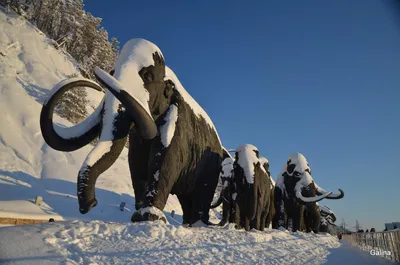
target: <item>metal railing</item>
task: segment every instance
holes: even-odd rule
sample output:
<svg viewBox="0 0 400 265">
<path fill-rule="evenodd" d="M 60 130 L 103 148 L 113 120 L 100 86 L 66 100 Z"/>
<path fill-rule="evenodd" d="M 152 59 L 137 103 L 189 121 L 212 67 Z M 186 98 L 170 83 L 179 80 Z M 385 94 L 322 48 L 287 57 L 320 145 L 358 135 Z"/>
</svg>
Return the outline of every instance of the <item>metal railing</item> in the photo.
<svg viewBox="0 0 400 265">
<path fill-rule="evenodd" d="M 343 235 L 343 239 L 348 241 L 352 244 L 359 246 L 363 250 L 370 252 L 371 255 L 375 255 L 383 257 L 389 259 L 393 261 L 400 262 L 400 231 L 395 231 L 376 232 L 368 233 L 353 233 L 349 235 Z"/>
</svg>

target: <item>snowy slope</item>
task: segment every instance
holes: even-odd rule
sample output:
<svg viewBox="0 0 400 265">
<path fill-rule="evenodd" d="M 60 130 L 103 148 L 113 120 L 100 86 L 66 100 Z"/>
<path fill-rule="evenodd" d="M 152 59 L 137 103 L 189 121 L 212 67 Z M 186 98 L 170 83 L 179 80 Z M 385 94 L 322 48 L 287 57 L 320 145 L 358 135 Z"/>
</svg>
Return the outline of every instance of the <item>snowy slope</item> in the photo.
<svg viewBox="0 0 400 265">
<path fill-rule="evenodd" d="M 72 74 L 79 74 L 72 59 L 67 55 L 53 48 L 50 41 L 41 32 L 24 20 L 0 11 L 0 114 L 0 172 L 0 217 L 23 217 L 27 218 L 48 219 L 50 215 L 59 219 L 79 219 L 129 222 L 133 210 L 134 200 L 127 158 L 127 150 L 125 150 L 115 164 L 107 171 L 99 177 L 96 187 L 96 194 L 100 204 L 89 213 L 85 215 L 79 214 L 76 193 L 76 181 L 78 172 L 85 158 L 93 146 L 87 146 L 75 152 L 67 153 L 56 151 L 46 145 L 40 132 L 39 119 L 41 104 L 46 98 L 48 91 L 57 83 Z M 181 208 L 175 196 L 171 196 L 165 209 L 166 215 L 174 209 L 177 215 L 181 215 Z M 100 92 L 88 90 L 91 103 L 97 106 L 103 96 Z M 31 202 L 38 195 L 43 197 L 45 203 L 39 207 Z M 61 125 L 72 126 L 68 121 L 56 116 L 55 121 Z M 126 211 L 120 212 L 119 205 L 122 201 L 126 202 Z"/>
</svg>

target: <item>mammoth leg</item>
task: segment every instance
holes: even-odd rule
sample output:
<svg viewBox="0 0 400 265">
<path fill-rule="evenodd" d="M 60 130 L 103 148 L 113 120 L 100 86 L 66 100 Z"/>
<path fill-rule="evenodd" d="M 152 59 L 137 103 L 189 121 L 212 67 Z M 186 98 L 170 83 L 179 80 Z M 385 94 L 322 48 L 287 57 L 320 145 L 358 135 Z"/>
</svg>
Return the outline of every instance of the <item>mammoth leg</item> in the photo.
<svg viewBox="0 0 400 265">
<path fill-rule="evenodd" d="M 260 230 L 260 226 L 262 210 L 262 203 L 259 201 L 262 199 L 258 198 L 257 202 L 256 200 L 257 205 L 256 212 L 254 217 L 251 221 L 250 219 L 250 229 L 253 229 Z"/>
<path fill-rule="evenodd" d="M 199 166 L 200 169 L 202 169 L 198 176 L 196 176 L 197 182 L 192 197 L 193 206 L 192 213 L 192 223 L 196 222 L 200 219 L 204 224 L 208 224 L 209 218 L 209 212 L 215 189 L 217 185 L 220 170 L 221 160 L 220 156 L 208 149 L 203 153 Z"/>
<path fill-rule="evenodd" d="M 128 133 L 131 124 L 130 120 L 123 110 L 119 109 L 118 114 L 114 116 L 112 120 L 107 120 L 107 115 L 112 115 L 111 109 L 109 112 L 104 114 L 101 133 L 99 141 L 87 157 L 79 172 L 78 177 L 77 190 L 79 205 L 79 209 L 80 213 L 85 214 L 90 211 L 90 209 L 97 205 L 97 201 L 95 197 L 95 184 L 98 177 L 105 171 L 112 166 L 112 165 L 117 159 L 124 147 Z"/>
<path fill-rule="evenodd" d="M 191 223 L 192 206 L 192 202 L 188 196 L 183 195 L 179 195 L 177 196 L 181 205 L 183 213 L 183 218 L 182 225 L 190 225 Z"/>
<path fill-rule="evenodd" d="M 229 187 L 224 190 L 223 199 L 223 213 L 221 222 L 219 224 L 220 226 L 224 226 L 225 224 L 229 222 L 231 213 L 231 203 L 232 202 L 228 201 L 230 197 Z"/>
<path fill-rule="evenodd" d="M 128 155 L 129 167 L 131 175 L 132 183 L 134 189 L 135 197 L 135 207 L 137 211 L 143 206 L 144 195 L 146 188 L 148 180 L 148 165 L 149 153 L 152 140 L 147 140 L 142 138 L 137 131 L 135 127 L 130 130 L 129 137 L 129 151 Z"/>
<path fill-rule="evenodd" d="M 268 214 L 268 211 L 264 211 L 261 216 L 260 223 L 260 229 L 258 230 L 264 231 L 264 230 L 266 227 L 266 222 Z"/>
<path fill-rule="evenodd" d="M 234 203 L 231 208 L 232 211 L 230 215 L 230 223 L 234 223 L 236 224 L 236 228 L 238 229 L 242 227 L 241 220 L 240 216 L 241 216 L 240 212 L 240 208 L 238 204 L 236 203 Z"/>
<path fill-rule="evenodd" d="M 169 147 L 165 148 L 161 141 L 160 135 L 157 135 L 151 142 L 148 167 L 148 184 L 144 194 L 142 207 L 138 211 L 134 213 L 131 219 L 132 222 L 143 221 L 162 220 L 166 221 L 164 214 L 162 213 L 170 193 L 180 174 L 180 170 L 181 165 L 186 164 L 181 159 L 177 159 L 179 147 L 177 141 L 172 141 Z"/>
<path fill-rule="evenodd" d="M 275 210 L 275 214 L 273 218 L 273 223 L 272 228 L 274 229 L 278 229 L 279 227 L 283 227 L 287 228 L 287 224 L 286 215 L 284 196 L 283 192 L 280 188 L 276 187 L 275 186 L 274 194 L 275 192 L 274 198 Z"/>
<path fill-rule="evenodd" d="M 270 200 L 269 204 L 270 206 L 268 212 L 268 214 L 266 220 L 265 227 L 268 229 L 274 217 L 275 213 L 274 190 L 271 190 Z"/>
<path fill-rule="evenodd" d="M 292 232 L 301 231 L 301 224 L 303 220 L 304 222 L 304 216 L 303 218 L 304 212 L 304 206 L 293 207 L 292 222 Z"/>
<path fill-rule="evenodd" d="M 262 213 L 260 219 L 260 225 L 259 230 L 264 231 L 264 230 L 266 226 L 266 221 L 269 214 L 270 205 L 271 203 L 270 199 L 270 195 L 267 193 L 265 197 L 266 203 L 265 201 L 264 208 L 260 210 L 262 210 Z"/>
<path fill-rule="evenodd" d="M 249 219 L 247 215 L 243 215 L 242 217 L 244 221 L 243 222 L 243 226 L 246 231 L 248 231 L 252 228 L 250 228 L 250 224 L 251 220 Z"/>
<path fill-rule="evenodd" d="M 315 233 L 318 233 L 321 221 L 321 217 L 320 212 L 317 207 L 316 204 L 313 208 L 313 209 L 310 213 L 309 211 L 311 223 L 310 230 L 311 230 Z"/>
</svg>

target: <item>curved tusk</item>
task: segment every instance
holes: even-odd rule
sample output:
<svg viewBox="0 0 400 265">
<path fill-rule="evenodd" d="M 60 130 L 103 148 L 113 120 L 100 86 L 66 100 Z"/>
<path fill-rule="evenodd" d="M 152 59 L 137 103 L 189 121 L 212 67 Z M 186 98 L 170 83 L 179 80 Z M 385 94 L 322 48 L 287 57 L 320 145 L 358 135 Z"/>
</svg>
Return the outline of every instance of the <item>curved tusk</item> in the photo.
<svg viewBox="0 0 400 265">
<path fill-rule="evenodd" d="M 303 197 L 303 196 L 299 190 L 297 190 L 296 193 L 296 197 L 300 200 L 305 203 L 314 203 L 320 201 L 325 198 L 332 194 L 332 192 L 329 192 L 319 196 L 311 197 Z"/>
<path fill-rule="evenodd" d="M 120 101 L 130 114 L 135 124 L 138 128 L 141 136 L 145 139 L 153 139 L 157 135 L 158 131 L 155 123 L 148 109 L 148 106 L 146 106 L 139 100 L 137 100 L 125 91 L 122 84 L 116 79 L 103 70 L 96 66 L 94 73 L 97 79 Z"/>
<path fill-rule="evenodd" d="M 337 189 L 339 190 L 339 194 L 333 194 L 327 197 L 327 199 L 340 199 L 344 197 L 344 191 L 341 189 Z M 323 194 L 327 193 L 327 191 L 318 186 L 316 183 L 314 183 L 318 194 L 322 195 Z"/>
<path fill-rule="evenodd" d="M 49 99 L 44 102 L 40 116 L 40 126 L 43 137 L 46 143 L 55 150 L 67 152 L 74 151 L 83 147 L 95 139 L 100 133 L 101 110 L 102 110 L 104 99 L 99 105 L 99 106 L 90 116 L 80 123 L 70 128 L 62 128 L 53 124 L 53 116 L 54 110 L 60 98 L 68 91 L 77 87 L 88 87 L 102 92 L 102 88 L 96 83 L 88 79 L 76 78 L 72 78 L 60 82 L 54 86 L 50 93 Z"/>
</svg>

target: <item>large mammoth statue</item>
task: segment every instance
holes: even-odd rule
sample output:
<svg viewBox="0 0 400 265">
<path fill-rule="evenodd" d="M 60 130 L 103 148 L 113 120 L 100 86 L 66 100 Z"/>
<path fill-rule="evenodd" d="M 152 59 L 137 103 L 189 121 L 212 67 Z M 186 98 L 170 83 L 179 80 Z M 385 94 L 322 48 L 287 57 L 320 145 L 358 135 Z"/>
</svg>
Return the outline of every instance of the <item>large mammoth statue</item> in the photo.
<svg viewBox="0 0 400 265">
<path fill-rule="evenodd" d="M 99 141 L 87 157 L 78 174 L 77 189 L 80 213 L 85 214 L 98 204 L 95 195 L 95 185 L 97 178 L 115 162 L 124 146 L 129 133 L 129 163 L 136 201 L 136 211 L 131 218 L 133 222 L 138 221 L 166 219 L 162 212 L 170 193 L 177 195 L 183 210 L 183 223 L 192 224 L 200 220 L 207 225 L 209 217 L 209 209 L 217 183 L 222 161 L 223 149 L 215 128 L 208 115 L 186 91 L 172 70 L 166 67 L 163 56 L 159 48 L 151 42 L 141 39 L 132 39 L 125 44 L 116 62 L 112 75 L 96 67 L 95 76 L 106 89 L 104 99 L 94 113 L 81 123 L 71 128 L 61 128 L 52 123 L 53 112 L 57 102 L 70 88 L 86 86 L 98 90 L 103 90 L 98 84 L 89 80 L 74 79 L 61 82 L 53 88 L 51 97 L 46 101 L 41 112 L 40 123 L 43 136 L 48 145 L 59 151 L 74 151 L 88 144 L 99 135 Z"/>
<path fill-rule="evenodd" d="M 288 223 L 290 219 L 292 222 L 292 231 L 294 232 L 302 229 L 301 228 L 303 219 L 307 230 L 311 230 L 317 233 L 320 225 L 320 211 L 315 203 L 325 198 L 328 199 L 338 199 L 343 198 L 344 193 L 340 188 L 339 190 L 340 194 L 332 194 L 332 192 L 327 192 L 318 186 L 313 180 L 310 167 L 305 157 L 301 153 L 296 153 L 289 156 L 287 161 L 284 165 L 281 173 L 276 181 L 275 192 L 275 205 L 276 213 L 273 222 L 273 228 L 277 229 L 280 227 L 288 228 Z M 304 220 L 304 215 L 305 211 L 308 214 Z"/>
<path fill-rule="evenodd" d="M 236 151 L 234 160 L 227 158 L 224 160 L 223 171 L 222 173 L 227 184 L 225 188 L 221 191 L 221 196 L 217 203 L 212 205 L 214 208 L 223 202 L 223 217 L 219 225 L 224 225 L 228 219 L 230 223 L 234 223 L 239 227 L 244 227 L 245 230 L 255 229 L 260 230 L 264 230 L 270 207 L 271 200 L 271 183 L 270 178 L 260 161 L 258 149 L 254 146 L 249 144 L 245 144 L 238 147 Z M 230 178 L 228 175 L 230 171 L 232 175 Z M 233 167 L 231 166 L 233 161 Z"/>
<path fill-rule="evenodd" d="M 260 161 L 266 172 L 270 178 L 271 186 L 269 209 L 268 214 L 266 219 L 265 228 L 269 228 L 272 222 L 272 220 L 275 214 L 274 194 L 275 185 L 275 181 L 272 178 L 269 168 L 270 167 L 268 159 L 264 157 L 260 157 Z"/>
</svg>

